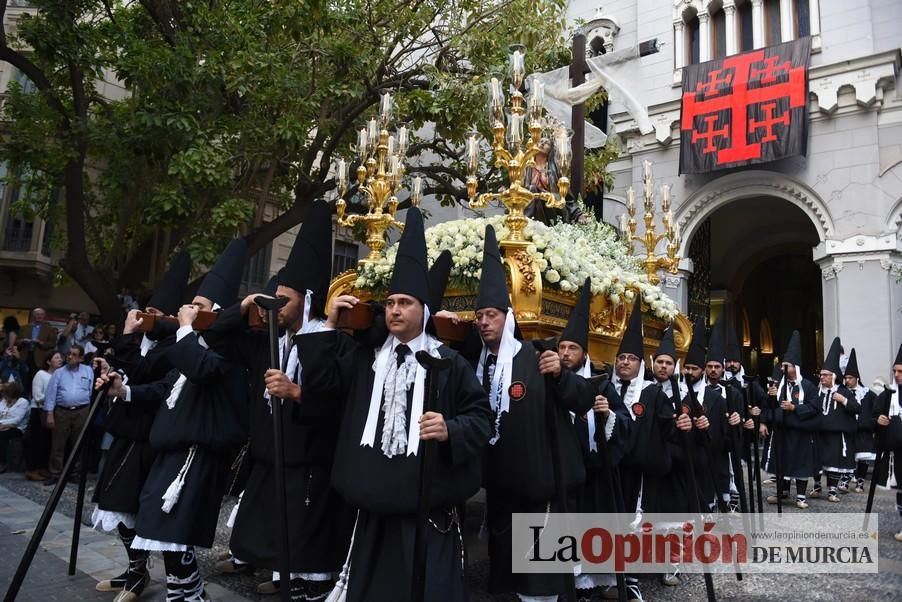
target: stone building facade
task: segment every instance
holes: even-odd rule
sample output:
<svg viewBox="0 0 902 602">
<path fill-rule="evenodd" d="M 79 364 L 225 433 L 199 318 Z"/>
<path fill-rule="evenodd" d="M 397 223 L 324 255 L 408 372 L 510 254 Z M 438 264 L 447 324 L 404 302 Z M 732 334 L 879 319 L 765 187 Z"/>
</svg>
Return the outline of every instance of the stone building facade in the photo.
<svg viewBox="0 0 902 602">
<path fill-rule="evenodd" d="M 803 332 L 806 373 L 817 371 L 825 348 L 833 337 L 841 335 L 846 351 L 855 346 L 863 379 L 888 378 L 891 364 L 902 338 L 902 248 L 898 235 L 902 213 L 902 83 L 899 78 L 902 37 L 902 3 L 892 0 L 610 0 L 600 6 L 591 0 L 574 0 L 568 12 L 575 25 L 602 15 L 614 25 L 614 52 L 657 38 L 661 51 L 619 66 L 617 74 L 648 109 L 655 132 L 641 135 L 635 119 L 613 97 L 610 109 L 610 129 L 619 137 L 624 151 L 611 167 L 617 183 L 605 197 L 605 219 L 614 224 L 625 210 L 626 188 L 641 189 L 643 161 L 652 160 L 656 184 L 671 184 L 675 218 L 682 232 L 680 273 L 664 278 L 665 290 L 677 299 L 685 312 L 716 317 L 727 300 L 734 307 L 748 365 L 767 372 L 794 328 Z M 807 156 L 699 175 L 678 175 L 682 66 L 787 41 L 810 34 L 813 50 L 809 65 L 809 132 Z"/>
</svg>

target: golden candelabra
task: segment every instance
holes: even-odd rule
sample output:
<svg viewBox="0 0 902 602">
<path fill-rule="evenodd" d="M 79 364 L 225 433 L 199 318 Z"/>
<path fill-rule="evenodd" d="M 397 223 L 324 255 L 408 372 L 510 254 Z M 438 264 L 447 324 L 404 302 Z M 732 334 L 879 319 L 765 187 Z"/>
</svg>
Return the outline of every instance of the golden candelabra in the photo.
<svg viewBox="0 0 902 602">
<path fill-rule="evenodd" d="M 485 208 L 490 201 L 497 200 L 503 204 L 506 210 L 505 224 L 509 232 L 507 242 L 524 242 L 523 230 L 529 222 L 523 211 L 533 199 L 539 200 L 551 208 L 563 208 L 569 188 L 569 179 L 566 175 L 569 171 L 571 161 L 570 132 L 561 127 L 554 133 L 555 157 L 561 174 L 557 182 L 559 197 L 547 191 L 532 192 L 523 185 L 526 168 L 536 168 L 535 157 L 541 151 L 540 138 L 542 132 L 543 94 L 542 84 L 535 78 L 531 81 L 529 104 L 520 91 L 524 78 L 523 46 L 512 46 L 510 61 L 512 80 L 511 104 L 509 114 L 505 116 L 503 87 L 497 77 L 493 77 L 489 83 L 489 113 L 493 134 L 492 146 L 495 167 L 506 168 L 510 185 L 502 192 L 476 194 L 478 181 L 476 175 L 479 162 L 478 144 L 475 135 L 469 136 L 466 159 L 468 169 L 467 188 L 471 208 Z M 524 140 L 523 129 L 528 120 L 529 138 Z"/>
<path fill-rule="evenodd" d="M 658 234 L 654 223 L 655 217 L 655 205 L 651 166 L 651 162 L 646 160 L 643 165 L 644 205 L 645 212 L 643 216 L 645 229 L 642 235 L 636 235 L 637 226 L 635 192 L 631 186 L 628 190 L 627 206 L 629 218 L 624 213 L 620 217 L 621 232 L 625 242 L 632 247 L 633 242 L 639 242 L 645 250 L 645 257 L 641 263 L 651 283 L 656 285 L 660 283 L 660 278 L 657 273 L 660 268 L 673 274 L 677 273 L 680 258 L 676 253 L 680 243 L 679 225 L 674 224 L 670 203 L 670 185 L 661 186 L 662 205 L 664 233 Z M 656 248 L 663 239 L 667 241 L 665 255 L 655 256 Z"/>
<path fill-rule="evenodd" d="M 344 197 L 348 189 L 348 167 L 343 158 L 338 161 L 339 198 L 336 202 L 338 224 L 344 227 L 351 227 L 362 222 L 367 232 L 366 243 L 371 251 L 362 262 L 377 261 L 385 245 L 385 232 L 393 226 L 403 230 L 403 223 L 394 217 L 399 203 L 397 195 L 405 171 L 404 164 L 408 143 L 408 132 L 406 126 L 401 126 L 394 135 L 388 131 L 392 115 L 392 99 L 390 93 L 385 93 L 380 102 L 380 119 L 372 118 L 366 128 L 361 129 L 358 136 L 357 151 L 360 163 L 357 168 L 358 191 L 367 196 L 368 211 L 364 214 L 352 214 L 345 217 L 346 205 Z M 418 207 L 421 196 L 422 180 L 418 175 L 412 183 L 411 204 Z"/>
</svg>

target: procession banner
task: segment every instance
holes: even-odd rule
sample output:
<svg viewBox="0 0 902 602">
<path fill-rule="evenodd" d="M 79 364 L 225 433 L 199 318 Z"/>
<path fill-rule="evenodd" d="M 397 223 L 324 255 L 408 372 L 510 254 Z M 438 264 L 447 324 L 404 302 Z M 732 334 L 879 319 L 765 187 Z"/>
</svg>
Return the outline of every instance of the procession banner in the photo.
<svg viewBox="0 0 902 602">
<path fill-rule="evenodd" d="M 805 155 L 807 150 L 808 65 L 810 54 L 810 37 L 686 67 L 683 72 L 681 115 L 680 174 L 703 173 L 740 166 L 767 162 L 797 155 Z"/>
</svg>

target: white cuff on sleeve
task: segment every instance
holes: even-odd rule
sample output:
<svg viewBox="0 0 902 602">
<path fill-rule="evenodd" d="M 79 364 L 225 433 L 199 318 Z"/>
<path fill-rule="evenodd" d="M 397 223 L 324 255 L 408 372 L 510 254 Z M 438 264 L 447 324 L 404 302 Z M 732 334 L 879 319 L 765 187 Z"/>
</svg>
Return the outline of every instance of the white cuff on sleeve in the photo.
<svg viewBox="0 0 902 602">
<path fill-rule="evenodd" d="M 130 386 L 126 385 L 124 386 L 125 390 L 125 394 L 123 398 L 121 399 L 126 402 L 131 402 L 131 390 Z"/>
<path fill-rule="evenodd" d="M 180 326 L 176 333 L 176 341 L 179 341 L 189 334 L 193 332 L 193 327 L 190 325 Z"/>
<path fill-rule="evenodd" d="M 609 442 L 612 436 L 615 423 L 616 419 L 616 415 L 613 411 L 609 411 L 607 419 L 605 423 L 604 432 L 605 430 L 605 440 Z"/>
</svg>

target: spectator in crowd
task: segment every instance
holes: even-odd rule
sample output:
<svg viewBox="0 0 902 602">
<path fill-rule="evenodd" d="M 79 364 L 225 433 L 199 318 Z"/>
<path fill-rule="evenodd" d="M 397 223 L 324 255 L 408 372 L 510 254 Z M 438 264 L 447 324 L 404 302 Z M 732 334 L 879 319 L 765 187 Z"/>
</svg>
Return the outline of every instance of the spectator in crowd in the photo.
<svg viewBox="0 0 902 602">
<path fill-rule="evenodd" d="M 105 328 L 106 335 L 105 339 L 111 342 L 116 337 L 118 328 L 116 323 L 112 322 L 107 324 Z"/>
<path fill-rule="evenodd" d="M 53 373 L 47 386 L 44 405 L 44 410 L 48 426 L 52 431 L 51 452 L 49 468 L 51 477 L 45 484 L 55 484 L 62 470 L 66 448 L 69 443 L 74 443 L 85 424 L 88 415 L 94 377 L 92 369 L 83 363 L 84 357 L 84 348 L 77 344 L 71 346 L 67 352 L 65 366 Z M 74 481 L 78 479 L 77 472 L 82 469 L 79 462 L 70 478 Z"/>
<path fill-rule="evenodd" d="M 73 345 L 78 345 L 84 348 L 91 338 L 94 328 L 90 323 L 90 314 L 83 312 L 70 314 L 67 324 L 60 336 L 60 350 L 65 352 Z"/>
<path fill-rule="evenodd" d="M 84 344 L 86 359 L 86 363 L 90 363 L 94 357 L 104 357 L 111 344 L 110 340 L 106 335 L 106 328 L 102 325 L 97 325 L 93 330 L 91 338 Z"/>
<path fill-rule="evenodd" d="M 22 328 L 17 339 L 17 346 L 20 350 L 21 358 L 33 373 L 45 366 L 48 356 L 57 346 L 59 333 L 57 329 L 45 321 L 47 312 L 42 308 L 38 307 L 33 310 L 31 323 Z"/>
<path fill-rule="evenodd" d="M 62 354 L 55 350 L 47 359 L 44 366 L 35 375 L 32 382 L 31 413 L 24 443 L 26 466 L 25 478 L 34 481 L 44 481 L 49 477 L 48 464 L 51 439 L 49 431 L 45 428 L 46 420 L 44 410 L 44 405 L 46 390 L 52 375 L 55 371 L 62 367 L 64 362 Z"/>
<path fill-rule="evenodd" d="M 15 345 L 20 333 L 20 326 L 15 316 L 6 316 L 3 321 L 2 332 L 0 332 L 0 348 L 4 349 L 12 345 Z"/>
<path fill-rule="evenodd" d="M 22 397 L 22 388 L 17 382 L 8 382 L 2 386 L 2 399 L 0 399 L 0 473 L 7 471 L 7 465 L 9 442 L 13 439 L 22 437 L 26 429 L 29 417 L 29 402 Z"/>
<path fill-rule="evenodd" d="M 30 370 L 26 362 L 21 359 L 19 350 L 16 346 L 10 345 L 5 350 L 0 361 L 0 383 L 16 382 L 23 391 L 26 387 Z"/>
</svg>

